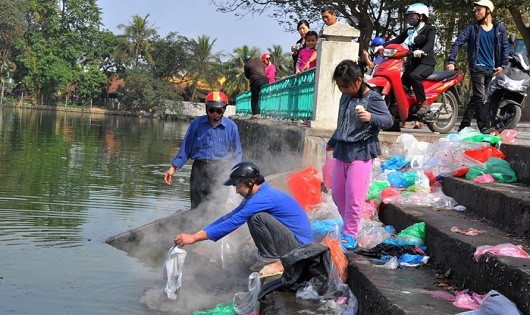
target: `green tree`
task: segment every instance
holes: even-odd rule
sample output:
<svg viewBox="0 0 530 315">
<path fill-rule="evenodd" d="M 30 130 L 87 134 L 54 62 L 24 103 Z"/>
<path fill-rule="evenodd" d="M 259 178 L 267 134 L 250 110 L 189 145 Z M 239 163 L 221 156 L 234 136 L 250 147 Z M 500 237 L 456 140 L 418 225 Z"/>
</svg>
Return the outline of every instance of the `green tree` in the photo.
<svg viewBox="0 0 530 315">
<path fill-rule="evenodd" d="M 213 47 L 217 39 L 212 40 L 209 36 L 203 35 L 195 39 L 189 39 L 187 45 L 191 59 L 188 68 L 188 76 L 190 76 L 192 80 L 191 87 L 191 101 L 195 101 L 197 97 L 197 91 L 199 80 L 213 87 L 219 85 L 219 80 L 222 75 L 220 71 L 221 67 L 221 60 L 222 52 L 214 52 Z"/>
<path fill-rule="evenodd" d="M 151 41 L 157 34 L 155 26 L 149 24 L 148 20 L 149 14 L 142 18 L 138 15 L 133 15 L 131 21 L 126 25 L 122 24 L 118 25 L 118 29 L 123 30 L 125 38 L 127 39 L 128 45 L 125 52 L 128 57 L 134 59 L 134 66 L 137 67 L 141 63 L 145 63 L 152 64 L 151 47 Z"/>
<path fill-rule="evenodd" d="M 277 71 L 277 77 L 283 77 L 288 76 L 293 74 L 292 63 L 291 53 L 287 53 L 283 51 L 282 47 L 279 45 L 273 45 L 272 48 L 268 48 L 269 55 L 270 53 L 274 64 L 275 64 Z"/>
<path fill-rule="evenodd" d="M 5 0 L 0 3 L 0 74 L 1 86 L 0 105 L 4 104 L 3 103 L 5 87 L 5 82 L 15 70 L 16 66 L 11 59 L 11 52 L 16 41 L 20 40 L 25 32 L 27 31 L 27 23 L 24 14 L 26 9 L 26 5 L 25 1 L 15 0 Z"/>
<path fill-rule="evenodd" d="M 164 38 L 157 38 L 153 41 L 152 50 L 153 63 L 150 68 L 154 76 L 160 78 L 164 78 L 169 80 L 178 79 L 182 79 L 186 72 L 187 67 L 191 62 L 191 56 L 188 49 L 186 47 L 189 41 L 186 37 L 178 35 L 177 33 L 171 32 Z"/>
</svg>

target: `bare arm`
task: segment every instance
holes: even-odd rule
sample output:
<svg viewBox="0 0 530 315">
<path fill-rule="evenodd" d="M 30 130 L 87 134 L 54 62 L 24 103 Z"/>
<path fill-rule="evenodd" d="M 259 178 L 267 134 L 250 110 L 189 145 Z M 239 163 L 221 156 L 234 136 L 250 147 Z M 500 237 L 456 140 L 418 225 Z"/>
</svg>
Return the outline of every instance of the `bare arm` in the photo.
<svg viewBox="0 0 530 315">
<path fill-rule="evenodd" d="M 190 245 L 188 244 L 193 244 L 200 241 L 208 240 L 209 238 L 207 234 L 204 230 L 199 231 L 194 234 L 191 234 L 181 233 L 175 236 L 174 239 L 174 243 L 179 246 Z"/>
</svg>

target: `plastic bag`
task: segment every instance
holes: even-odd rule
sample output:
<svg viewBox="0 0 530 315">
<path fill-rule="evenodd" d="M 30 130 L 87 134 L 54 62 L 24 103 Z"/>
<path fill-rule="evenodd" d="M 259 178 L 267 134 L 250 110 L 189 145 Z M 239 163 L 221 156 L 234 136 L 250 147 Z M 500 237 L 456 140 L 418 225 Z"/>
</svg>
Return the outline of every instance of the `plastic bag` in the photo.
<svg viewBox="0 0 530 315">
<path fill-rule="evenodd" d="M 309 212 L 321 202 L 321 179 L 317 175 L 317 170 L 313 167 L 309 167 L 302 170 L 291 174 L 287 176 L 287 183 L 292 193 L 293 197 L 302 207 L 307 212 Z"/>
<path fill-rule="evenodd" d="M 332 151 L 328 151 L 327 153 L 326 151 L 326 157 L 324 165 L 322 167 L 322 175 L 324 184 L 328 189 L 332 189 L 332 174 L 335 163 L 336 160 L 332 157 L 331 152 Z"/>
<path fill-rule="evenodd" d="M 330 251 L 331 257 L 337 269 L 340 279 L 345 283 L 347 276 L 347 271 L 348 261 L 342 249 L 340 238 L 340 234 L 339 229 L 335 228 L 322 240 L 322 244 L 329 247 Z"/>
<path fill-rule="evenodd" d="M 506 183 L 512 183 L 517 181 L 517 177 L 515 173 L 508 162 L 504 160 L 495 157 L 491 157 L 486 161 L 485 166 L 487 173 L 491 174 L 496 181 Z"/>
<path fill-rule="evenodd" d="M 493 183 L 495 180 L 492 175 L 488 174 L 485 174 L 474 178 L 473 181 L 477 183 Z"/>
<path fill-rule="evenodd" d="M 416 182 L 417 178 L 417 174 L 415 171 L 403 172 L 396 171 L 388 174 L 388 180 L 390 183 L 392 187 L 399 188 L 406 188 L 412 185 Z"/>
<path fill-rule="evenodd" d="M 258 272 L 254 272 L 249 275 L 248 286 L 249 291 L 236 293 L 233 300 L 233 307 L 236 314 L 248 315 L 255 311 L 259 311 L 259 306 L 258 297 L 261 290 L 261 282 Z"/>
<path fill-rule="evenodd" d="M 397 234 L 397 238 L 401 240 L 405 240 L 412 243 L 420 245 L 423 245 L 425 240 L 425 222 L 418 222 L 404 229 L 399 233 Z"/>
<path fill-rule="evenodd" d="M 493 255 L 500 256 L 505 256 L 523 258 L 530 259 L 530 255 L 523 249 L 522 245 L 516 245 L 509 243 L 503 243 L 498 245 L 494 246 L 489 245 L 479 246 L 474 253 L 474 257 L 476 261 L 479 261 L 482 256 L 486 253 L 489 253 Z"/>
<path fill-rule="evenodd" d="M 503 152 L 496 148 L 491 146 L 487 146 L 482 148 L 471 150 L 466 150 L 465 153 L 468 156 L 482 163 L 486 162 L 490 157 L 496 157 L 501 159 L 505 159 L 505 155 Z"/>
<path fill-rule="evenodd" d="M 387 181 L 373 181 L 370 185 L 367 197 L 366 199 L 369 200 L 376 200 L 380 201 L 381 199 L 381 193 L 385 188 L 390 187 L 390 183 Z"/>
<path fill-rule="evenodd" d="M 501 136 L 503 140 L 503 142 L 510 144 L 514 144 L 515 143 L 515 139 L 517 135 L 517 131 L 513 129 L 506 129 L 501 132 Z"/>
<path fill-rule="evenodd" d="M 495 290 L 491 290 L 485 295 L 483 297 L 482 301 L 480 301 L 480 308 L 475 310 L 458 313 L 456 315 L 500 315 L 498 314 L 507 315 L 522 315 L 522 313 L 513 302 L 506 297 Z"/>
<path fill-rule="evenodd" d="M 164 290 L 167 295 L 168 299 L 177 300 L 178 294 L 180 290 L 182 281 L 182 271 L 184 262 L 186 255 L 186 251 L 182 249 L 177 246 L 173 246 L 168 252 L 164 266 L 165 272 L 167 279 L 166 285 Z"/>
<path fill-rule="evenodd" d="M 217 304 L 215 308 L 210 310 L 199 311 L 195 311 L 191 314 L 194 315 L 236 315 L 233 305 L 230 303 L 225 305 L 221 304 Z"/>
<path fill-rule="evenodd" d="M 397 155 L 393 155 L 390 159 L 381 164 L 381 168 L 383 171 L 388 170 L 399 170 L 409 165 L 409 161 L 407 161 L 401 156 Z"/>
</svg>

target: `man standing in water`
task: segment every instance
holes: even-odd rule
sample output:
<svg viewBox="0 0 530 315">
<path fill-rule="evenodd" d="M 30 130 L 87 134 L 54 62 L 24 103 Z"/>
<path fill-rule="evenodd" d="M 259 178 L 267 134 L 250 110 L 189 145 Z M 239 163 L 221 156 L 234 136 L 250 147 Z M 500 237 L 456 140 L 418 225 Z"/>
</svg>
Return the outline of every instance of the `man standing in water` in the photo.
<svg viewBox="0 0 530 315">
<path fill-rule="evenodd" d="M 476 118 L 478 127 L 481 132 L 485 134 L 491 133 L 490 117 L 487 99 L 489 93 L 490 85 L 493 76 L 501 73 L 508 64 L 508 40 L 506 28 L 502 23 L 493 20 L 492 15 L 494 8 L 493 3 L 489 0 L 479 0 L 474 3 L 474 12 L 476 21 L 468 25 L 455 41 L 448 56 L 447 70 L 455 70 L 455 60 L 459 50 L 463 44 L 467 43 L 467 53 L 473 92 L 472 96 L 465 109 L 458 131 L 470 126 L 472 118 Z"/>
<path fill-rule="evenodd" d="M 205 101 L 206 109 L 206 114 L 193 120 L 188 127 L 186 134 L 179 151 L 173 160 L 171 166 L 165 173 L 164 180 L 167 185 L 171 185 L 174 173 L 179 169 L 190 159 L 194 160 L 192 167 L 190 179 L 190 189 L 191 209 L 195 208 L 214 192 L 213 186 L 215 186 L 217 178 L 229 167 L 234 163 L 241 161 L 242 151 L 237 125 L 232 120 L 223 116 L 228 102 L 227 96 L 221 92 L 215 91 L 208 94 Z"/>
<path fill-rule="evenodd" d="M 235 186 L 236 192 L 245 198 L 233 211 L 221 217 L 203 229 L 193 234 L 180 233 L 174 237 L 174 243 L 179 246 L 191 244 L 209 239 L 215 241 L 219 240 L 239 227 L 246 222 L 258 251 L 258 261 L 251 267 L 251 271 L 258 271 L 266 266 L 280 272 L 284 271 L 279 258 L 301 245 L 312 242 L 312 232 L 310 223 L 306 214 L 300 206 L 291 196 L 268 185 L 257 166 L 251 162 L 242 162 L 235 165 L 231 170 L 229 178 L 223 185 Z"/>
</svg>

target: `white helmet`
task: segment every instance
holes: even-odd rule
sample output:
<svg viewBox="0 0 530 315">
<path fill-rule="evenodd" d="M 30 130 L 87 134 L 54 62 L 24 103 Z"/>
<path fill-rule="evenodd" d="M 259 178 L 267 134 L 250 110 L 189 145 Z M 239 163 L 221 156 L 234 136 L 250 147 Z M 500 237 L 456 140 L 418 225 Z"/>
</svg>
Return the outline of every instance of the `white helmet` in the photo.
<svg viewBox="0 0 530 315">
<path fill-rule="evenodd" d="M 427 6 L 425 4 L 421 3 L 417 3 L 413 4 L 407 9 L 406 14 L 408 14 L 415 13 L 420 15 L 424 15 L 427 17 L 429 17 L 429 10 Z"/>
<path fill-rule="evenodd" d="M 493 12 L 494 8 L 494 7 L 493 3 L 489 0 L 481 0 L 474 2 L 474 5 L 482 6 L 487 8 L 491 11 L 489 12 Z"/>
</svg>

